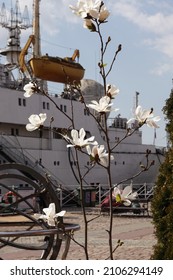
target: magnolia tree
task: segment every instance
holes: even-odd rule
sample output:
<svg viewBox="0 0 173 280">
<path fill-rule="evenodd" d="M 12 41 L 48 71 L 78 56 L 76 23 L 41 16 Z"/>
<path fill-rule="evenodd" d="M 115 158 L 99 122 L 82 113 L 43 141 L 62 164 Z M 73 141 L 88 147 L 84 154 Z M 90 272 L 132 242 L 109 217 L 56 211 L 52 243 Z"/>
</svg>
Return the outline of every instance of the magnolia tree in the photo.
<svg viewBox="0 0 173 280">
<path fill-rule="evenodd" d="M 121 139 L 113 145 L 110 145 L 107 121 L 108 116 L 107 113 L 113 111 L 117 111 L 113 102 L 120 90 L 114 85 L 109 84 L 107 81 L 109 75 L 116 60 L 118 54 L 122 48 L 120 44 L 116 50 L 109 67 L 104 61 L 107 48 L 111 40 L 110 35 L 105 43 L 101 31 L 101 26 L 106 23 L 110 14 L 103 1 L 97 0 L 79 0 L 75 6 L 70 6 L 70 8 L 74 14 L 82 19 L 84 27 L 98 36 L 100 44 L 100 52 L 99 71 L 103 81 L 104 93 L 99 101 L 93 100 L 91 104 L 87 104 L 80 88 L 80 85 L 73 84 L 67 85 L 71 95 L 77 92 L 86 109 L 95 120 L 97 122 L 100 129 L 105 136 L 105 145 L 99 144 L 94 135 L 88 138 L 86 138 L 85 128 L 80 128 L 79 131 L 75 129 L 75 122 L 73 116 L 73 105 L 72 108 L 72 115 L 70 116 L 62 111 L 62 112 L 71 122 L 72 129 L 71 134 L 67 133 L 62 135 L 67 144 L 67 148 L 70 147 L 74 149 L 77 165 L 78 175 L 81 191 L 83 191 L 84 179 L 86 175 L 97 164 L 106 170 L 109 188 L 109 197 L 112 198 L 113 190 L 115 199 L 119 202 L 130 205 L 131 201 L 135 196 L 129 188 L 121 192 L 113 185 L 111 173 L 111 161 L 115 158 L 112 154 L 114 149 L 126 138 L 131 136 L 134 132 L 145 124 L 152 128 L 158 128 L 157 122 L 161 119 L 153 116 L 153 108 L 146 110 L 139 106 L 137 107 L 133 117 L 127 123 L 128 127 L 123 138 Z M 116 248 L 122 245 L 122 242 L 118 242 L 117 244 L 113 244 L 112 238 L 113 218 L 113 214 L 112 199 L 110 199 L 110 218 L 109 229 L 107 229 L 108 235 L 109 253 L 108 258 L 112 259 L 114 258 L 113 254 Z M 42 128 L 47 117 L 45 113 L 41 113 L 38 115 L 31 115 L 29 118 L 29 122 L 26 126 L 27 131 L 31 131 Z M 31 97 L 35 92 L 45 94 L 54 104 L 59 112 L 61 109 L 49 95 L 44 91 L 40 89 L 35 81 L 33 81 L 23 87 L 25 91 L 24 95 L 26 98 Z M 89 259 L 88 244 L 88 225 L 93 219 L 89 220 L 86 214 L 86 210 L 82 199 L 82 206 L 85 228 L 85 240 L 84 244 L 78 244 L 84 248 L 86 259 Z M 81 174 L 80 163 L 80 153 L 84 153 L 88 155 L 90 159 L 91 165 L 87 170 L 85 174 Z M 53 219 L 57 217 L 56 216 L 53 206 L 45 210 L 46 215 L 39 216 L 39 218 L 47 220 L 51 225 L 54 225 Z M 147 160 L 145 166 L 141 166 L 141 170 L 131 178 L 127 179 L 132 179 L 143 172 L 148 170 L 153 163 L 149 161 L 149 157 L 150 151 L 146 151 L 146 156 Z M 130 124 L 135 121 L 136 125 L 134 129 L 132 129 Z M 64 212 L 61 213 L 56 215 L 62 216 Z"/>
</svg>

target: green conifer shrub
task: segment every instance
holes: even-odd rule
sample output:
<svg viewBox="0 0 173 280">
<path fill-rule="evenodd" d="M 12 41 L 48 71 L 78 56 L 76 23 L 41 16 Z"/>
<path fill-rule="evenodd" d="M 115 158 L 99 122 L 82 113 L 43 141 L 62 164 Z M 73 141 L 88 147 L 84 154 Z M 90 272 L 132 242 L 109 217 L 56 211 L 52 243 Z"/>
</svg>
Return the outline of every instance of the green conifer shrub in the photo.
<svg viewBox="0 0 173 280">
<path fill-rule="evenodd" d="M 172 89 L 170 96 L 166 101 L 163 111 L 164 112 L 166 121 L 167 121 L 166 130 L 168 134 L 169 145 L 168 149 L 166 153 L 164 162 L 162 163 L 159 171 L 159 175 L 156 183 L 156 187 L 154 191 L 154 195 L 152 200 L 151 207 L 153 217 L 153 221 L 155 230 L 156 242 L 151 259 L 160 260 L 173 260 L 173 147 L 173 91 Z"/>
</svg>

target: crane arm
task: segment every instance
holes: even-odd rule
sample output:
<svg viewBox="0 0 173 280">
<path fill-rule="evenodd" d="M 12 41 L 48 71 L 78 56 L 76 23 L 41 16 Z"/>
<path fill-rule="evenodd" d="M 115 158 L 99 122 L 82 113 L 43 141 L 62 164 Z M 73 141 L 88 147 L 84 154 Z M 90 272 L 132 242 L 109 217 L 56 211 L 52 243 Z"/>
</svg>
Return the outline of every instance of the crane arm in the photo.
<svg viewBox="0 0 173 280">
<path fill-rule="evenodd" d="M 72 57 L 65 57 L 64 59 L 68 61 L 73 61 L 74 62 L 77 57 L 79 60 L 80 53 L 78 49 L 76 49 L 73 54 Z"/>
<path fill-rule="evenodd" d="M 19 64 L 20 68 L 23 73 L 26 72 L 28 72 L 27 66 L 25 60 L 25 56 L 27 55 L 29 47 L 30 47 L 31 43 L 34 44 L 35 39 L 34 35 L 30 35 L 24 47 L 21 51 L 19 57 Z"/>
<path fill-rule="evenodd" d="M 73 62 L 74 60 L 75 62 L 76 57 L 79 58 L 80 54 L 78 49 L 76 49 L 73 54 L 71 58 Z"/>
</svg>

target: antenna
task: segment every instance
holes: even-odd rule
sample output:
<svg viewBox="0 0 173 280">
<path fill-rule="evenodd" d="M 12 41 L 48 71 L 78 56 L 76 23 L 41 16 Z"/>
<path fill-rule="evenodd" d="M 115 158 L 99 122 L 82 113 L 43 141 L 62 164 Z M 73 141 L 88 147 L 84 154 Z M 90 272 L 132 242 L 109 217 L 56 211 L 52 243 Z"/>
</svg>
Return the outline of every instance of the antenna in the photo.
<svg viewBox="0 0 173 280">
<path fill-rule="evenodd" d="M 135 114 L 135 111 L 139 104 L 138 103 L 139 99 L 139 95 L 140 93 L 136 91 L 135 94 L 133 106 L 133 114 Z"/>
<path fill-rule="evenodd" d="M 6 56 L 6 60 L 5 65 L 7 66 L 8 70 L 12 70 L 18 66 L 18 58 L 21 51 L 20 43 L 20 39 L 21 29 L 26 29 L 32 26 L 29 21 L 29 15 L 27 6 L 25 6 L 24 12 L 22 17 L 20 10 L 19 2 L 20 1 L 16 0 L 16 3 L 14 8 L 13 8 L 11 3 L 11 9 L 9 13 L 10 15 L 9 19 L 7 21 L 7 14 L 5 4 L 4 2 L 2 5 L 0 16 L 0 25 L 5 28 L 9 30 L 9 36 L 7 42 L 7 46 L 3 49 L 0 50 L 0 54 Z"/>
<path fill-rule="evenodd" d="M 3 25 L 1 26 L 5 27 L 7 23 L 7 18 L 5 4 L 4 2 L 2 5 L 0 16 L 0 25 Z"/>
</svg>

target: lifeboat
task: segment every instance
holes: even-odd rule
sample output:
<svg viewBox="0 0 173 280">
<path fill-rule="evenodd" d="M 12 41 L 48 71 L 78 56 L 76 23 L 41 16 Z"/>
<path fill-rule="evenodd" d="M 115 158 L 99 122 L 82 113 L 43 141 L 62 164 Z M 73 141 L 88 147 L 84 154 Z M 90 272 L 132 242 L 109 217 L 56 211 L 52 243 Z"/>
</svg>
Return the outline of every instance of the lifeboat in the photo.
<svg viewBox="0 0 173 280">
<path fill-rule="evenodd" d="M 47 55 L 44 56 L 31 58 L 28 62 L 32 70 L 34 77 L 44 80 L 56 82 L 61 83 L 78 83 L 84 76 L 85 69 L 78 63 L 69 58 L 52 57 Z"/>
<path fill-rule="evenodd" d="M 62 58 L 58 57 L 54 57 L 47 55 L 42 56 L 40 49 L 40 28 L 39 19 L 40 15 L 39 8 L 40 0 L 34 0 L 34 6 L 33 33 L 34 34 L 30 35 L 24 47 L 21 51 L 19 57 L 19 66 L 21 71 L 29 78 L 37 78 L 42 80 L 55 82 L 67 84 L 72 83 L 79 83 L 84 76 L 85 69 L 77 61 L 76 63 L 76 58 L 79 59 L 79 51 L 80 50 L 76 49 L 71 57 Z M 33 47 L 33 57 L 26 61 L 26 55 L 28 54 L 28 50 L 32 43 Z"/>
</svg>

